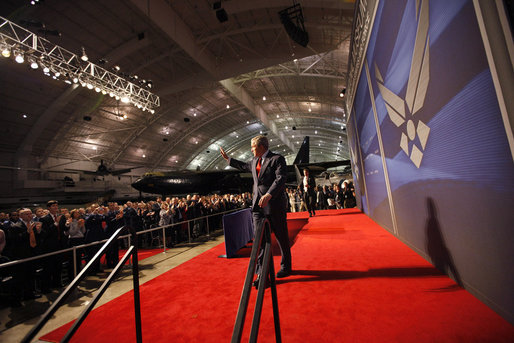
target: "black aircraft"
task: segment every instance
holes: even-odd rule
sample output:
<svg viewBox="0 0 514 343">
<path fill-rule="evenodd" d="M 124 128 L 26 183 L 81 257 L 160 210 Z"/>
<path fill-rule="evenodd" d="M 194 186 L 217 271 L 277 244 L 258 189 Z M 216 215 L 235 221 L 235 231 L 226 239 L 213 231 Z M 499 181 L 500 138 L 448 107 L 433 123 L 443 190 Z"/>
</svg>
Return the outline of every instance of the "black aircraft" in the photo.
<svg viewBox="0 0 514 343">
<path fill-rule="evenodd" d="M 98 166 L 96 171 L 85 170 L 73 169 L 64 169 L 67 171 L 76 171 L 81 172 L 88 175 L 104 176 L 109 175 L 113 175 L 115 176 L 124 174 L 130 172 L 134 168 L 116 169 L 118 170 L 107 168 L 109 167 L 105 166 L 103 161 L 102 159 L 99 166 Z"/>
<path fill-rule="evenodd" d="M 245 173 L 235 170 L 213 171 L 192 171 L 188 170 L 167 172 L 153 172 L 144 174 L 141 178 L 132 183 L 132 187 L 141 192 L 163 195 L 207 194 L 219 191 L 225 193 L 239 193 L 247 191 L 251 191 L 253 182 L 251 173 Z M 309 163 L 309 137 L 305 136 L 302 145 L 292 165 L 287 165 L 287 183 L 294 183 L 293 187 L 296 187 L 299 175 L 299 170 L 308 167 L 312 175 L 316 176 L 330 168 L 347 165 L 350 165 L 350 160 L 333 161 L 313 163 Z"/>
</svg>

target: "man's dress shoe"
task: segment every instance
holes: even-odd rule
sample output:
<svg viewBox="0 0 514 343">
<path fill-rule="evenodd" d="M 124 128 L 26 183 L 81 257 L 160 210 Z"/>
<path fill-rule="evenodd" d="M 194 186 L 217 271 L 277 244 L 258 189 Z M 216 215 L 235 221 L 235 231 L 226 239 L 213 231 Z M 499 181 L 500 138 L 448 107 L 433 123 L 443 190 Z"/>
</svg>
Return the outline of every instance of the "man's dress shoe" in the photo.
<svg viewBox="0 0 514 343">
<path fill-rule="evenodd" d="M 277 278 L 284 278 L 289 276 L 290 274 L 291 276 L 291 270 L 289 269 L 282 269 L 278 271 L 276 275 Z"/>
</svg>

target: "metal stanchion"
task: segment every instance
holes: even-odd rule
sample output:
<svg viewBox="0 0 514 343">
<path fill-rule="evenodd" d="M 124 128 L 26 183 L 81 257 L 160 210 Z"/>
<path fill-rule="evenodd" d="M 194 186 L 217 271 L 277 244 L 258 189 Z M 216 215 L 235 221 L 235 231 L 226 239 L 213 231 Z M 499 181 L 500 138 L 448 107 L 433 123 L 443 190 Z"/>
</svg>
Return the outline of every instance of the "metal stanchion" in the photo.
<svg viewBox="0 0 514 343">
<path fill-rule="evenodd" d="M 132 265 L 133 277 L 134 299 L 135 324 L 136 328 L 136 339 L 138 343 L 142 343 L 141 318 L 140 301 L 139 282 L 139 278 L 138 257 L 137 253 L 138 251 L 137 242 L 137 238 L 136 233 L 134 228 L 130 228 L 133 241 L 134 241 L 134 248 L 132 252 L 132 258 L 133 262 Z"/>
<path fill-rule="evenodd" d="M 232 336 L 231 343 L 237 343 L 241 341 L 245 318 L 247 312 L 253 277 L 257 263 L 258 256 L 261 249 L 261 244 L 265 244 L 263 261 L 254 313 L 249 342 L 257 342 L 258 331 L 262 309 L 265 288 L 269 277 L 271 290 L 275 330 L 275 336 L 276 342 L 281 342 L 281 336 L 277 294 L 276 285 L 271 247 L 271 232 L 269 220 L 266 218 L 256 232 L 246 276 L 234 327 Z"/>
</svg>

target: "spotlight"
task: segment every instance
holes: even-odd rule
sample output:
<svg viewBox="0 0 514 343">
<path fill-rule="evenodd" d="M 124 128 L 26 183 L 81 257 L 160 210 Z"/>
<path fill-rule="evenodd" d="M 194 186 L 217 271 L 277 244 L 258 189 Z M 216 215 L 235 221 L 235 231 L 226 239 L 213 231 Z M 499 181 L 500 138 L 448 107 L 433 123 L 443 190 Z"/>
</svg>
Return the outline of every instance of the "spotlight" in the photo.
<svg viewBox="0 0 514 343">
<path fill-rule="evenodd" d="M 88 61 L 88 57 L 85 51 L 85 49 L 86 48 L 82 47 L 82 53 L 81 60 L 86 61 L 84 62 Z"/>
<path fill-rule="evenodd" d="M 113 72 L 117 73 L 119 72 L 121 68 L 117 65 L 116 65 L 112 68 Z"/>
<path fill-rule="evenodd" d="M 1 53 L 3 57 L 8 58 L 11 56 L 11 52 L 10 48 L 6 46 L 7 47 L 2 48 L 2 53 Z"/>
<path fill-rule="evenodd" d="M 153 86 L 153 82 L 152 80 L 148 80 L 146 81 L 146 85 L 148 88 L 152 88 Z"/>
<path fill-rule="evenodd" d="M 346 88 L 343 88 L 340 93 L 339 95 L 342 99 L 344 97 L 346 92 Z"/>
<path fill-rule="evenodd" d="M 30 67 L 33 69 L 38 69 L 39 66 L 38 66 L 37 62 L 33 59 L 31 59 L 30 62 L 31 62 Z"/>
<path fill-rule="evenodd" d="M 43 72 L 46 74 L 47 74 L 51 71 L 50 70 L 48 67 L 44 66 L 43 68 Z"/>
<path fill-rule="evenodd" d="M 121 97 L 121 101 L 124 103 L 129 103 L 130 99 L 126 96 L 122 96 L 124 97 Z"/>
<path fill-rule="evenodd" d="M 20 63 L 20 64 L 24 62 L 24 57 L 22 52 L 16 52 L 15 62 Z"/>
</svg>

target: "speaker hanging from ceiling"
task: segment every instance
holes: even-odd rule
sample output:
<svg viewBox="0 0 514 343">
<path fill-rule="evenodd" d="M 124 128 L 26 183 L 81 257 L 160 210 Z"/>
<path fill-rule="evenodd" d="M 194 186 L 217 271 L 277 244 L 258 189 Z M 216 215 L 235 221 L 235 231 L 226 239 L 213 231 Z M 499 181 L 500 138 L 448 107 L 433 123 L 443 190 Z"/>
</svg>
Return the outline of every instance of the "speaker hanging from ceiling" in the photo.
<svg viewBox="0 0 514 343">
<path fill-rule="evenodd" d="M 216 12 L 216 16 L 219 22 L 222 23 L 227 21 L 228 20 L 228 16 L 226 11 L 221 7 L 221 1 L 217 1 L 213 3 L 213 10 L 217 11 Z"/>
<path fill-rule="evenodd" d="M 292 40 L 302 46 L 305 47 L 309 44 L 309 36 L 307 31 L 305 30 L 303 14 L 300 4 L 294 3 L 294 5 L 283 10 L 278 13 L 281 21 L 286 31 Z"/>
</svg>

